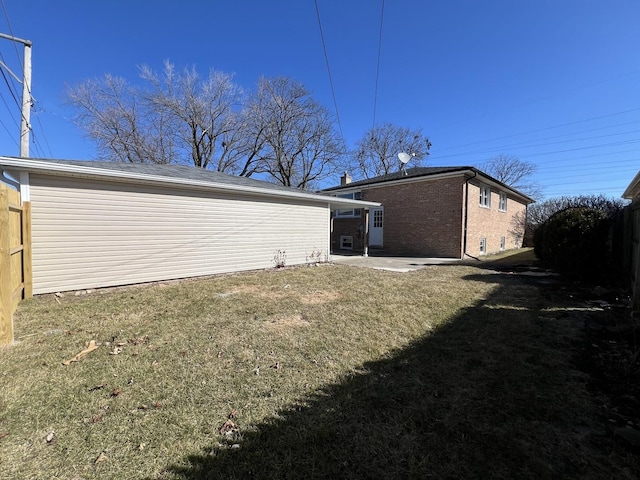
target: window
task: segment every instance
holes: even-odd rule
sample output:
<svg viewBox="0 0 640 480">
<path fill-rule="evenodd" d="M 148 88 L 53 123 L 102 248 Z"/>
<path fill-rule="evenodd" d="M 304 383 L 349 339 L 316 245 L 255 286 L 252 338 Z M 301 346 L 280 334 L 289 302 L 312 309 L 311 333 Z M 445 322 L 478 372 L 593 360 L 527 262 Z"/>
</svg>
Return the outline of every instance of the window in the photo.
<svg viewBox="0 0 640 480">
<path fill-rule="evenodd" d="M 344 210 L 336 210 L 336 217 L 361 217 L 361 209 L 346 209 Z M 351 193 L 343 194 L 338 195 L 339 198 L 344 198 L 357 200 L 361 200 L 361 192 L 355 192 Z"/>
<path fill-rule="evenodd" d="M 482 237 L 480 241 L 480 254 L 486 254 L 486 238 Z"/>
<path fill-rule="evenodd" d="M 501 192 L 500 191 L 499 202 L 499 210 L 503 212 L 506 212 L 507 208 L 507 196 L 505 193 Z"/>
<path fill-rule="evenodd" d="M 351 250 L 353 249 L 353 237 L 351 236 L 340 236 L 340 249 L 344 249 Z"/>
<path fill-rule="evenodd" d="M 491 191 L 489 187 L 485 186 L 480 186 L 480 193 L 479 202 L 480 206 L 490 208 L 491 204 Z"/>
<path fill-rule="evenodd" d="M 500 239 L 500 250 L 504 250 L 506 246 L 506 240 L 505 236 L 502 236 Z"/>
<path fill-rule="evenodd" d="M 383 226 L 383 211 L 381 210 L 374 210 L 373 215 L 373 228 L 382 228 Z"/>
</svg>

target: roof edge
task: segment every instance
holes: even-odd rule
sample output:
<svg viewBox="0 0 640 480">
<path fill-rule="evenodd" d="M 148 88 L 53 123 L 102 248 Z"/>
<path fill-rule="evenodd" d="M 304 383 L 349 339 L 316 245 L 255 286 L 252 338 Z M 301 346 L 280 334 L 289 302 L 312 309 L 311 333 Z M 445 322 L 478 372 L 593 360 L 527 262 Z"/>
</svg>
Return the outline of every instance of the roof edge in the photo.
<svg viewBox="0 0 640 480">
<path fill-rule="evenodd" d="M 362 189 L 375 188 L 392 185 L 400 183 L 409 183 L 441 178 L 463 175 L 466 176 L 470 175 L 473 178 L 480 176 L 487 182 L 499 188 L 510 192 L 523 200 L 528 204 L 537 202 L 534 199 L 512 187 L 509 186 L 480 170 L 475 167 L 464 166 L 458 167 L 440 167 L 443 168 L 453 168 L 450 171 L 430 173 L 428 172 L 397 178 L 382 179 L 370 182 L 362 181 L 354 182 L 346 185 L 342 185 L 322 190 L 330 193 L 352 189 Z"/>
<path fill-rule="evenodd" d="M 640 197 L 640 171 L 638 171 L 634 178 L 629 185 L 622 194 L 622 198 L 626 199 L 633 200 L 638 197 Z"/>
<path fill-rule="evenodd" d="M 0 156 L 0 166 L 9 171 L 14 170 L 35 173 L 93 178 L 99 178 L 130 183 L 139 183 L 161 185 L 171 185 L 197 189 L 223 191 L 235 193 L 244 193 L 252 195 L 276 198 L 285 198 L 329 204 L 331 208 L 351 208 L 379 206 L 380 203 L 336 198 L 327 194 L 311 193 L 297 190 L 293 188 L 289 191 L 281 189 L 277 190 L 251 186 L 227 184 L 219 182 L 181 178 L 105 169 L 98 167 L 71 164 L 45 160 L 37 160 L 25 158 L 13 158 Z"/>
</svg>

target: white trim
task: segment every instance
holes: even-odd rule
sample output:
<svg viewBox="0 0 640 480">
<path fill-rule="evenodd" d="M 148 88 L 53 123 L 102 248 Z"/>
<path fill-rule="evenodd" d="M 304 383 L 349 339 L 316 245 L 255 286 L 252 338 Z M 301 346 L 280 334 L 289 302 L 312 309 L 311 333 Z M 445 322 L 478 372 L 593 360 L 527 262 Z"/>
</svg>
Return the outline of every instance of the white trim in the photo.
<svg viewBox="0 0 640 480">
<path fill-rule="evenodd" d="M 498 193 L 499 197 L 498 202 L 498 211 L 503 212 L 507 212 L 507 208 L 508 196 L 505 192 L 499 191 Z M 504 209 L 502 206 L 502 202 L 504 198 Z"/>
<path fill-rule="evenodd" d="M 329 190 L 325 190 L 326 193 L 334 195 L 338 192 L 343 192 L 347 193 L 351 191 L 381 188 L 398 184 L 413 183 L 454 177 L 458 176 L 471 177 L 467 180 L 472 180 L 477 179 L 477 182 L 469 182 L 473 184 L 483 183 L 488 185 L 495 190 L 498 189 L 508 191 L 510 196 L 514 197 L 522 203 L 534 203 L 535 200 L 508 186 L 499 183 L 487 176 L 484 172 L 477 170 L 466 169 L 452 172 L 446 172 L 434 174 L 429 174 L 398 178 L 393 180 L 381 181 L 375 183 L 354 185 L 347 188 L 337 188 Z"/>
<path fill-rule="evenodd" d="M 640 171 L 639 171 L 626 189 L 622 195 L 622 198 L 632 200 L 640 196 Z"/>
<path fill-rule="evenodd" d="M 30 192 L 29 173 L 25 171 L 20 171 L 19 177 L 20 185 L 21 202 L 30 202 Z"/>
<path fill-rule="evenodd" d="M 342 199 L 325 194 L 306 193 L 292 188 L 291 191 L 240 185 L 227 184 L 218 182 L 197 180 L 136 173 L 104 169 L 82 165 L 64 164 L 47 161 L 28 159 L 14 159 L 0 156 L 0 164 L 20 172 L 24 171 L 45 174 L 109 179 L 133 183 L 141 183 L 164 186 L 168 185 L 179 186 L 186 188 L 237 192 L 274 198 L 287 198 L 325 203 L 328 197 L 332 209 L 362 208 L 381 205 L 379 203 Z"/>
</svg>

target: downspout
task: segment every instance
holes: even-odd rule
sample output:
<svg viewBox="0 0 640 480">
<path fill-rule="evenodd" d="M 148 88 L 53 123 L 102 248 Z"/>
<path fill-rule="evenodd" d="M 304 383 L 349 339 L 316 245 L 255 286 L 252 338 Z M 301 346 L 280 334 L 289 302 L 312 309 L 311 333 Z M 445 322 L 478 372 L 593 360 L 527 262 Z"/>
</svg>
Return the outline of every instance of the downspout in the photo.
<svg viewBox="0 0 640 480">
<path fill-rule="evenodd" d="M 463 253 L 462 257 L 463 259 L 467 256 L 479 261 L 479 259 L 467 253 L 467 238 L 468 224 L 469 194 L 468 189 L 469 185 L 469 181 L 477 177 L 477 173 L 478 172 L 474 171 L 474 176 L 469 178 L 465 182 L 465 201 L 464 224 L 463 247 Z"/>
<path fill-rule="evenodd" d="M 5 171 L 1 167 L 0 169 L 0 176 L 4 182 L 9 184 L 13 186 L 19 191 L 20 189 L 20 184 L 15 180 L 9 177 Z"/>
</svg>

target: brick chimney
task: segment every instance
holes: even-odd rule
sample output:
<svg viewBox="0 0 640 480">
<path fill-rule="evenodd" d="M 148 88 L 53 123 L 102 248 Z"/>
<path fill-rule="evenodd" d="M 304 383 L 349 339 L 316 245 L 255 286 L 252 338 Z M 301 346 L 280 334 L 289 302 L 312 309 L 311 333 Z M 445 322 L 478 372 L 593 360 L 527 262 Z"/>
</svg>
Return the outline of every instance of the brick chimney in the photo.
<svg viewBox="0 0 640 480">
<path fill-rule="evenodd" d="M 343 186 L 344 186 L 351 183 L 352 182 L 352 178 L 347 171 L 345 171 L 343 176 L 341 176 L 340 181 L 340 185 Z"/>
</svg>

